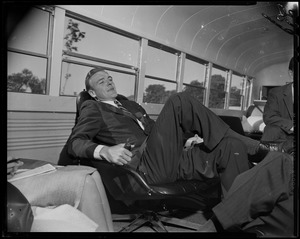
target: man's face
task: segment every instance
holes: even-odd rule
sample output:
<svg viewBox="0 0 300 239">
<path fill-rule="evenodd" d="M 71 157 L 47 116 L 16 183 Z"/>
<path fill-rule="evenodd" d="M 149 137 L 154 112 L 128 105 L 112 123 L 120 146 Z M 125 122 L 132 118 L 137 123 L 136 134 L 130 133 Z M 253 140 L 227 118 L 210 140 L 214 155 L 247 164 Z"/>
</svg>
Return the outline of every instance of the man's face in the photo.
<svg viewBox="0 0 300 239">
<path fill-rule="evenodd" d="M 90 80 L 90 85 L 92 89 L 88 91 L 92 97 L 96 97 L 100 100 L 113 100 L 116 98 L 117 94 L 116 88 L 114 83 L 112 77 L 108 75 L 108 73 L 104 71 L 99 71 L 92 76 Z"/>
</svg>

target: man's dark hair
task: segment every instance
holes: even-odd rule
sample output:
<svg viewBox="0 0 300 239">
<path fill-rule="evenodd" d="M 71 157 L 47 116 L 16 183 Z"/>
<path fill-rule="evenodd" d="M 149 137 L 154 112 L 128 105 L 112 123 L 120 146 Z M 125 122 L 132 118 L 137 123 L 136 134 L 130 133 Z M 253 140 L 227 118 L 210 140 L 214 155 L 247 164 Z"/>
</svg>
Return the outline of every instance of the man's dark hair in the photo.
<svg viewBox="0 0 300 239">
<path fill-rule="evenodd" d="M 105 71 L 105 68 L 101 67 L 96 67 L 98 68 L 93 68 L 93 69 L 89 71 L 86 77 L 85 82 L 86 91 L 90 90 L 91 88 L 89 81 L 91 77 L 95 74 L 100 71 Z"/>
<path fill-rule="evenodd" d="M 293 56 L 290 60 L 288 69 L 294 72 L 294 58 Z"/>
</svg>

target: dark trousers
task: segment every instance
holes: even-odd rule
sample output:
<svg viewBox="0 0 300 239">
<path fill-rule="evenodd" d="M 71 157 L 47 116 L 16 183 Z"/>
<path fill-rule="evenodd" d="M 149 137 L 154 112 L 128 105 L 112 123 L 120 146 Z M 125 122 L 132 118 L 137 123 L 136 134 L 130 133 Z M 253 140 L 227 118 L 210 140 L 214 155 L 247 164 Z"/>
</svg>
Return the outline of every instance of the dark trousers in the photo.
<svg viewBox="0 0 300 239">
<path fill-rule="evenodd" d="M 247 153 L 247 149 L 244 143 L 238 139 L 238 134 L 233 131 L 216 115 L 197 100 L 185 93 L 179 93 L 170 97 L 163 108 L 147 140 L 147 145 L 142 155 L 140 163 L 139 170 L 145 173 L 145 179 L 151 184 L 173 182 L 180 179 L 188 179 L 209 180 L 209 178 L 220 177 L 222 184 L 227 191 L 235 177 L 239 174 L 249 169 Z M 198 134 L 204 141 L 204 147 L 195 147 L 191 150 L 187 152 L 183 151 L 183 146 L 184 142 L 183 135 L 187 133 Z"/>
<path fill-rule="evenodd" d="M 213 211 L 222 225 L 224 229 L 229 230 L 243 229 L 256 226 L 268 230 L 275 235 L 283 235 L 288 236 L 294 234 L 293 196 L 294 181 L 293 172 L 293 159 L 290 155 L 278 152 L 270 152 L 261 162 L 249 170 L 236 177 L 236 178 L 227 194 L 220 204 L 214 207 Z"/>
<path fill-rule="evenodd" d="M 283 148 L 284 152 L 291 153 L 295 151 L 294 142 L 294 133 L 290 133 L 290 134 L 287 133 L 279 127 L 277 126 L 270 125 L 266 125 L 266 126 L 264 129 L 264 131 L 261 141 L 283 143 L 282 146 L 282 150 Z"/>
</svg>

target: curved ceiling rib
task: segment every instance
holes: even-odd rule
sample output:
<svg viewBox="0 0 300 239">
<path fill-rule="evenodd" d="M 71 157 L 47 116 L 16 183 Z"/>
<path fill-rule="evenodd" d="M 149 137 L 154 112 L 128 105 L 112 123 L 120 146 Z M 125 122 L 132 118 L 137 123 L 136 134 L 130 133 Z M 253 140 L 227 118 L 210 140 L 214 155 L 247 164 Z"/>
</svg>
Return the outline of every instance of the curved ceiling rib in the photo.
<svg viewBox="0 0 300 239">
<path fill-rule="evenodd" d="M 139 7 L 138 5 L 135 9 L 131 22 L 130 27 L 132 27 L 134 22 L 135 17 Z"/>
<path fill-rule="evenodd" d="M 101 10 L 101 17 L 111 23 L 116 23 L 120 26 L 124 26 L 124 29 L 129 29 L 134 33 L 148 39 L 177 49 L 194 56 L 213 63 L 225 68 L 230 69 L 242 74 L 246 72 L 252 74 L 263 66 L 267 66 L 269 63 L 261 63 L 261 56 L 265 60 L 271 59 L 269 64 L 280 61 L 288 61 L 288 56 L 292 54 L 292 50 L 294 47 L 293 36 L 287 33 L 263 17 L 262 13 L 267 14 L 270 18 L 275 19 L 279 12 L 276 3 L 270 2 L 258 2 L 257 4 L 249 5 L 165 5 L 103 6 Z M 287 52 L 281 55 L 282 59 L 274 60 L 268 57 L 271 53 L 277 55 L 276 52 Z M 283 25 L 287 23 L 282 22 Z"/>
<path fill-rule="evenodd" d="M 276 55 L 280 55 L 282 54 L 286 55 L 286 52 L 288 51 L 278 51 L 280 52 L 276 52 L 266 55 L 260 57 L 255 59 L 255 60 L 251 62 L 249 66 L 245 67 L 246 69 L 247 67 L 248 71 L 252 68 L 252 64 L 253 66 L 256 62 L 260 61 L 267 62 L 274 58 L 276 58 Z M 263 59 L 265 58 L 269 58 L 268 61 Z"/>
<path fill-rule="evenodd" d="M 154 34 L 157 35 L 157 30 L 160 23 L 162 19 L 169 9 L 173 7 L 171 6 L 169 7 L 168 7 L 160 17 L 156 25 L 155 32 Z"/>
<path fill-rule="evenodd" d="M 178 36 L 181 30 L 184 26 L 185 25 L 189 26 L 188 25 L 188 23 L 190 20 L 192 18 L 198 14 L 206 9 L 206 7 L 204 7 L 204 8 L 198 11 L 187 18 L 182 24 L 179 28 L 176 34 L 174 41 L 176 44 Z"/>
<path fill-rule="evenodd" d="M 252 53 L 250 52 L 255 52 L 258 47 L 259 46 L 255 45 L 254 46 L 248 49 L 241 53 L 237 60 L 236 59 L 236 63 L 234 65 L 234 69 L 244 69 L 240 67 L 238 67 L 242 64 L 240 63 L 239 63 L 241 58 L 247 53 L 249 52 Z M 248 56 L 247 58 L 249 58 Z"/>
<path fill-rule="evenodd" d="M 205 49 L 204 55 L 206 55 L 207 49 L 212 40 L 217 36 L 223 31 L 229 32 L 230 29 L 245 22 L 240 23 L 238 24 L 239 21 L 244 21 L 244 12 L 248 12 L 247 13 L 251 12 L 255 13 L 259 7 L 256 6 L 252 7 L 251 6 L 247 8 L 238 6 L 236 6 L 231 8 L 231 12 L 229 13 L 224 11 L 223 16 L 217 18 L 210 22 L 205 25 L 207 26 L 215 22 L 217 22 L 217 24 L 215 24 L 223 27 L 221 28 L 226 30 L 215 31 L 217 32 L 210 40 Z M 225 26 L 226 21 L 227 22 L 225 18 L 230 18 L 229 21 L 229 25 Z M 254 21 L 252 15 L 250 19 L 251 20 L 245 19 L 247 20 L 246 22 L 250 21 Z M 216 29 L 213 25 L 210 29 Z M 199 34 L 202 29 L 201 29 L 196 33 Z M 196 35 L 192 38 L 194 39 L 197 37 Z M 254 14 L 258 17 L 259 18 L 258 14 Z M 228 8 L 225 6 L 221 8 Z M 226 35 L 222 37 L 225 39 Z M 260 18 L 262 18 L 261 15 Z"/>
<path fill-rule="evenodd" d="M 272 57 L 268 59 L 265 61 L 259 62 L 261 63 L 256 64 L 256 66 L 249 68 L 249 73 L 252 75 L 254 75 L 255 72 L 259 72 L 260 70 L 265 68 L 266 67 L 270 65 L 282 63 L 289 62 L 293 53 L 292 51 L 287 51 L 286 54 L 283 54 L 279 56 Z M 248 74 L 248 72 L 244 73 L 247 74 Z"/>
<path fill-rule="evenodd" d="M 201 27 L 198 31 L 197 31 L 192 40 L 192 41 L 191 45 L 190 50 L 192 50 L 194 43 L 195 40 L 197 36 L 200 32 L 200 31 L 213 22 L 214 22 L 224 17 L 224 16 L 217 18 L 209 22 L 203 26 L 202 24 Z"/>
<path fill-rule="evenodd" d="M 206 55 L 207 50 L 210 44 L 215 38 L 215 37 L 219 35 L 224 31 L 229 32 L 230 29 L 234 27 L 236 27 L 242 24 L 246 24 L 253 21 L 256 21 L 256 19 L 252 20 L 251 18 L 251 20 L 237 24 L 233 25 L 235 26 L 230 26 L 230 24 L 226 30 L 222 30 L 221 32 L 217 32 L 213 38 L 212 37 L 210 41 L 209 41 L 205 50 L 204 55 Z M 232 13 L 230 14 L 231 18 L 232 16 L 246 11 L 248 11 L 256 8 L 251 8 L 253 9 L 246 9 Z M 235 24 L 237 22 L 236 18 L 235 20 Z M 223 17 L 225 17 L 224 15 Z M 226 17 L 228 17 L 227 15 Z M 218 20 L 217 18 L 216 20 Z M 232 20 L 231 22 L 233 22 Z M 224 39 L 224 36 L 223 37 Z"/>
</svg>

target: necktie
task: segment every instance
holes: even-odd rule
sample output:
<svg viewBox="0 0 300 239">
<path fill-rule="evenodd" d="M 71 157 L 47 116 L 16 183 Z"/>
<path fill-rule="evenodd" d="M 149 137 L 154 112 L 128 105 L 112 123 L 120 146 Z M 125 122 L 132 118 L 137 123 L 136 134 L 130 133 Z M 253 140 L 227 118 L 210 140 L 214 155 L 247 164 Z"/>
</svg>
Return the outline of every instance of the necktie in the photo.
<svg viewBox="0 0 300 239">
<path fill-rule="evenodd" d="M 120 110 L 121 109 L 124 113 L 125 114 L 130 117 L 136 122 L 138 123 L 140 127 L 144 130 L 144 127 L 142 123 L 129 111 L 124 107 L 122 105 L 118 100 L 114 100 L 114 102 Z"/>
<path fill-rule="evenodd" d="M 115 100 L 114 102 L 118 107 L 120 109 L 124 111 L 122 112 L 124 112 L 131 115 L 131 112 L 130 112 L 124 107 L 122 105 L 118 100 Z"/>
</svg>

